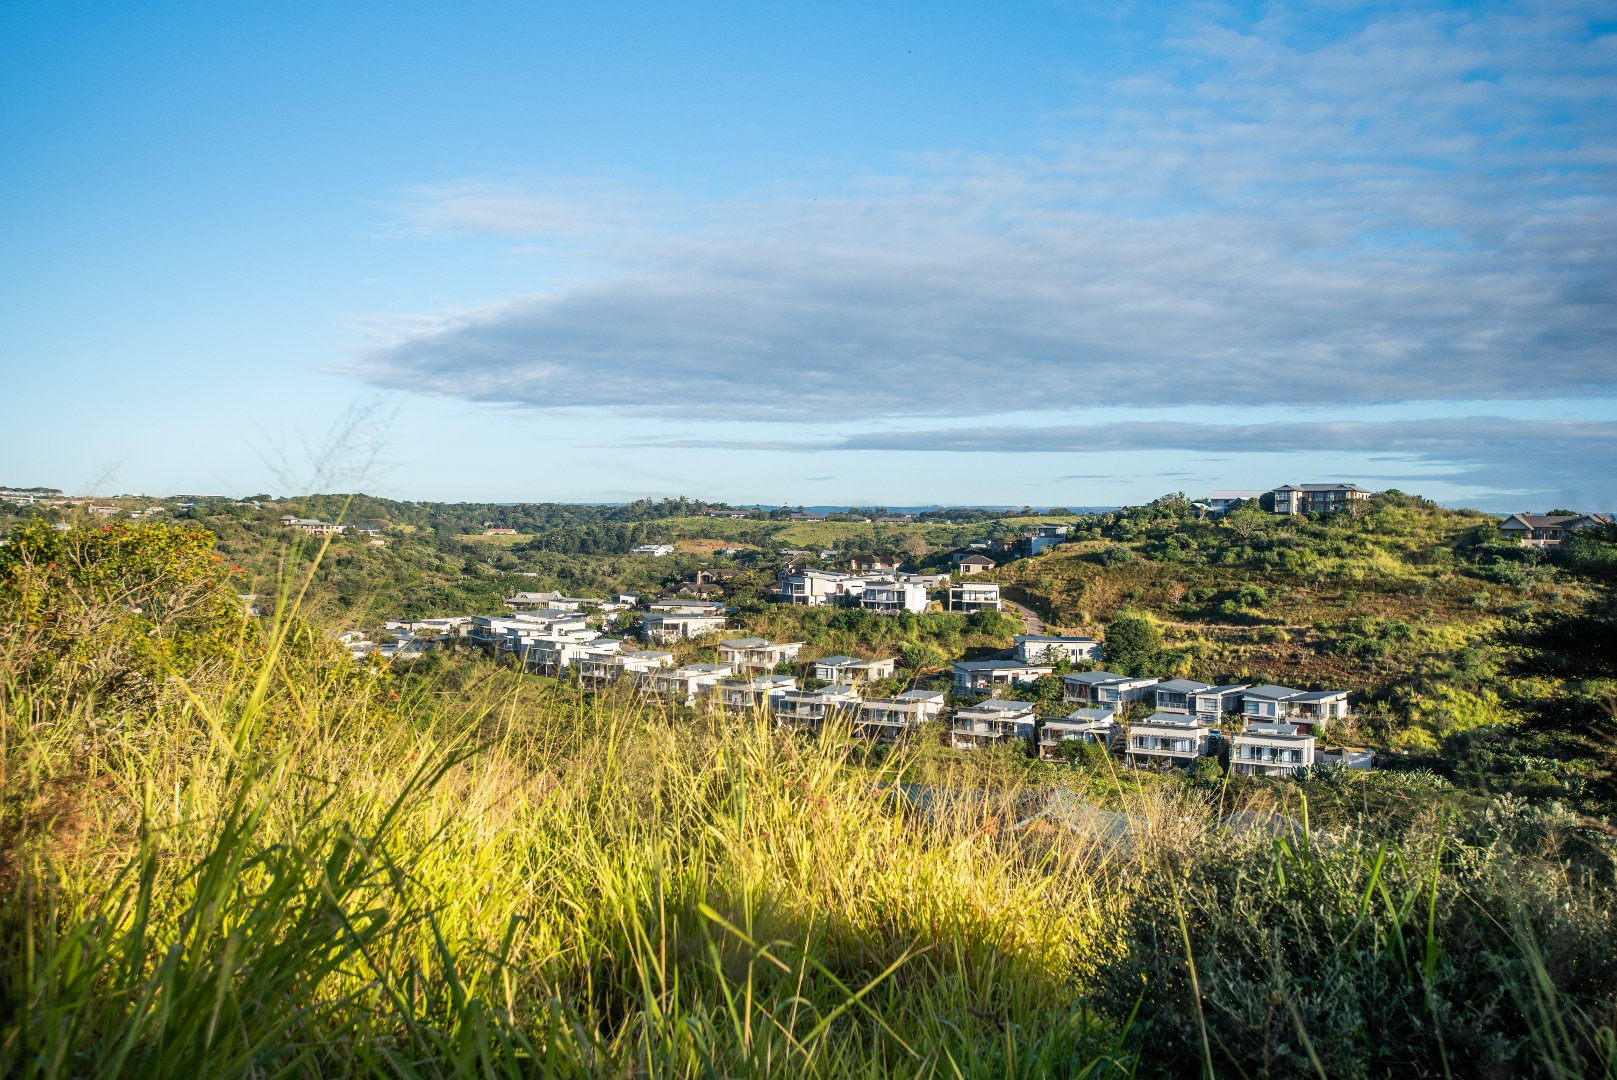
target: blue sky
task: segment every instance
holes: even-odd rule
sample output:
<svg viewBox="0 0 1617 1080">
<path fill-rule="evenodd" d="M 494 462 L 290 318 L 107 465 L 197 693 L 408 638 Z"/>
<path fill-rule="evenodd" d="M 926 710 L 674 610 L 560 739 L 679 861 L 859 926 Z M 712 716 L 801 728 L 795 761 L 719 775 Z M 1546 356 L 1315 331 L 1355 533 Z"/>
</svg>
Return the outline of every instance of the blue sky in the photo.
<svg viewBox="0 0 1617 1080">
<path fill-rule="evenodd" d="M 1617 505 L 1617 3 L 1080 5 L 1045 3 L 590 5 L 5 5 L 0 94 L 0 359 L 7 388 L 0 480 L 84 491 L 275 493 L 342 486 L 405 498 L 608 500 L 679 493 L 734 501 L 1109 504 L 1186 491 L 1343 479 L 1503 510 Z"/>
</svg>

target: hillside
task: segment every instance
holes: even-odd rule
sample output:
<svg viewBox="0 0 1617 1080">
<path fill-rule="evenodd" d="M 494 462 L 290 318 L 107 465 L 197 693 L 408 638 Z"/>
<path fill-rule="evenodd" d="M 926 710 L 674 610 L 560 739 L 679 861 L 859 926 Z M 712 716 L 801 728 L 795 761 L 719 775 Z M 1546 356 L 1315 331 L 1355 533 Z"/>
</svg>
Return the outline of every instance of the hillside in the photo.
<svg viewBox="0 0 1617 1080">
<path fill-rule="evenodd" d="M 1442 508 L 1398 493 L 1382 493 L 1359 515 L 1283 518 L 1253 510 L 1236 511 L 1222 520 L 1202 520 L 1180 500 L 1168 499 L 1096 520 L 1072 542 L 1033 558 L 1007 563 L 988 575 L 1056 626 L 1099 635 L 1119 613 L 1144 613 L 1160 626 L 1166 645 L 1150 672 L 1222 682 L 1254 679 L 1352 690 L 1368 698 L 1366 738 L 1414 749 L 1435 749 L 1437 739 L 1464 727 L 1507 719 L 1503 698 L 1516 688 L 1501 675 L 1500 631 L 1515 621 L 1548 612 L 1567 612 L 1590 595 L 1590 586 L 1549 559 L 1501 540 L 1490 516 Z"/>
<path fill-rule="evenodd" d="M 235 575 L 206 532 L 178 524 L 16 530 L 0 552 L 0 1050 L 0 1076 L 767 1076 L 1600 1075 L 1616 1067 L 1611 826 L 1554 802 L 1455 786 L 1421 769 L 1324 775 L 1271 783 L 1028 763 L 1008 751 L 955 755 L 927 742 L 871 754 L 834 726 L 815 736 L 779 733 L 766 717 L 716 717 L 641 699 L 623 685 L 598 695 L 465 655 L 437 651 L 409 672 L 356 664 L 301 613 L 243 619 Z M 1545 622 L 1532 652 L 1547 671 L 1613 677 L 1612 656 L 1577 645 L 1608 640 L 1615 617 L 1590 606 L 1577 623 Z M 938 615 L 908 628 L 963 648 L 1004 628 Z M 862 632 L 855 612 L 800 613 L 828 636 Z"/>
</svg>

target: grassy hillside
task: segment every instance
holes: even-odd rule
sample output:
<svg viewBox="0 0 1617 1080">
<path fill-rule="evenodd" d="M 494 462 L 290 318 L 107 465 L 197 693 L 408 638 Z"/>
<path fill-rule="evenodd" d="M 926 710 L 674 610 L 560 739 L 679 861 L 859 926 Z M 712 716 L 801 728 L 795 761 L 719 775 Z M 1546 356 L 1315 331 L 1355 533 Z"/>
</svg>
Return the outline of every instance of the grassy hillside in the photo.
<svg viewBox="0 0 1617 1080">
<path fill-rule="evenodd" d="M 1617 1068 L 1617 957 L 1611 947 L 1612 865 L 1603 831 L 1556 808 L 1458 790 L 1422 772 L 1335 777 L 1268 785 L 1117 774 L 1107 767 L 1032 772 L 1001 754 L 948 756 L 926 746 L 871 756 L 834 730 L 814 739 L 780 736 L 762 719 L 722 721 L 441 654 L 409 675 L 357 666 L 294 613 L 261 623 L 239 618 L 231 574 L 198 533 L 159 527 L 18 535 L 0 561 L 0 1075 L 189 1076 L 788 1075 L 792 1076 L 1591 1075 Z"/>
<path fill-rule="evenodd" d="M 1590 586 L 1552 561 L 1500 541 L 1491 518 L 1388 492 L 1375 497 L 1361 515 L 1284 519 L 1255 510 L 1238 512 L 1223 520 L 1202 520 L 1172 500 L 1106 517 L 1077 540 L 1030 559 L 1010 562 L 988 575 L 1058 626 L 1098 634 L 1120 613 L 1145 613 L 1160 626 L 1166 644 L 1152 671 L 1212 681 L 1263 679 L 1287 684 L 1348 689 L 1369 697 L 1367 738 L 1419 749 L 1462 727 L 1506 719 L 1505 698 L 1525 687 L 1502 676 L 1499 634 L 1510 622 L 1540 613 L 1571 610 L 1590 595 Z"/>
</svg>

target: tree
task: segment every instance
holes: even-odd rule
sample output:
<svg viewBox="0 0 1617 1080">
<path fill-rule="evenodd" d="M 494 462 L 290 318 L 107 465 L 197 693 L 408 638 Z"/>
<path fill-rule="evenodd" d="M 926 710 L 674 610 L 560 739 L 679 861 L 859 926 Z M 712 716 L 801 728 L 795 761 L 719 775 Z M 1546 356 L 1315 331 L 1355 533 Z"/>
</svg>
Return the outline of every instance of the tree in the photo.
<svg viewBox="0 0 1617 1080">
<path fill-rule="evenodd" d="M 1103 764 L 1107 756 L 1106 751 L 1098 744 L 1088 739 L 1063 739 L 1057 746 L 1057 755 L 1065 762 L 1072 765 L 1081 764 L 1091 766 Z"/>
<path fill-rule="evenodd" d="M 1162 648 L 1163 640 L 1160 631 L 1149 619 L 1138 615 L 1121 615 L 1112 621 L 1105 633 L 1105 657 L 1108 668 L 1124 674 L 1139 674 L 1149 660 Z"/>
<path fill-rule="evenodd" d="M 61 530 L 37 520 L 18 527 L 0 552 L 0 624 L 8 628 L 11 654 L 33 682 L 51 682 L 66 694 L 110 695 L 128 706 L 149 702 L 172 675 L 193 678 L 204 670 L 225 668 L 253 631 L 230 579 L 235 569 L 214 550 L 212 533 L 172 523 L 114 523 Z"/>
<path fill-rule="evenodd" d="M 1457 771 L 1478 780 L 1529 796 L 1566 798 L 1602 815 L 1617 808 L 1617 626 L 1617 526 L 1579 531 L 1568 565 L 1600 589 L 1578 609 L 1520 621 L 1504 634 L 1512 650 L 1509 668 L 1513 674 L 1555 681 L 1559 692 L 1531 697 L 1516 703 L 1522 722 L 1481 726 L 1454 734 L 1445 743 L 1445 754 L 1458 760 Z"/>
<path fill-rule="evenodd" d="M 1229 510 L 1224 516 L 1223 521 L 1229 529 L 1244 540 L 1249 539 L 1266 531 L 1272 523 L 1272 516 L 1262 510 L 1256 501 L 1246 501 Z"/>
</svg>

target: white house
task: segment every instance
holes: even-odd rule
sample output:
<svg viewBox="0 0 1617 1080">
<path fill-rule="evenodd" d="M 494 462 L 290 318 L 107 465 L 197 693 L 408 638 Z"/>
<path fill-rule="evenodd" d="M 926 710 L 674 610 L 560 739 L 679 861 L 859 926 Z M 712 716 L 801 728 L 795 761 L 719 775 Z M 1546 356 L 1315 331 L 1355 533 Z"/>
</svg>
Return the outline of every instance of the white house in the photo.
<svg viewBox="0 0 1617 1080">
<path fill-rule="evenodd" d="M 1070 532 L 1070 527 L 1065 525 L 1044 524 L 1036 527 L 1025 536 L 1024 540 L 1028 556 L 1035 556 L 1065 540 Z"/>
<path fill-rule="evenodd" d="M 1250 721 L 1287 721 L 1291 723 L 1322 727 L 1334 719 L 1340 719 L 1348 716 L 1348 693 L 1344 691 L 1307 691 L 1271 684 L 1266 684 L 1244 690 L 1242 697 L 1242 714 Z"/>
<path fill-rule="evenodd" d="M 1120 713 L 1131 702 L 1144 700 L 1152 688 L 1159 680 L 1153 677 L 1131 677 L 1105 671 L 1092 671 L 1062 675 L 1064 701 L 1084 706 L 1107 707 Z"/>
<path fill-rule="evenodd" d="M 280 524 L 284 527 L 298 529 L 312 536 L 325 536 L 340 535 L 348 529 L 347 525 L 325 522 L 318 519 L 303 519 L 290 515 L 283 515 L 280 519 Z"/>
<path fill-rule="evenodd" d="M 1062 659 L 1072 662 L 1081 661 L 1099 661 L 1102 656 L 1102 646 L 1100 642 L 1089 637 L 1040 635 L 1016 635 L 1013 639 L 1015 646 L 1014 657 L 1023 662 L 1052 663 Z"/>
<path fill-rule="evenodd" d="M 676 549 L 673 545 L 665 544 L 646 544 L 631 548 L 631 554 L 661 557 L 672 555 Z"/>
<path fill-rule="evenodd" d="M 680 597 L 651 600 L 647 605 L 648 610 L 654 613 L 694 615 L 725 615 L 729 609 L 723 601 L 709 601 Z"/>
<path fill-rule="evenodd" d="M 718 649 L 721 662 L 728 664 L 738 673 L 752 673 L 767 674 L 773 672 L 781 663 L 795 659 L 803 646 L 802 642 L 773 643 L 759 636 L 720 641 Z"/>
<path fill-rule="evenodd" d="M 719 682 L 711 699 L 724 711 L 733 714 L 746 714 L 761 711 L 775 712 L 784 694 L 798 689 L 797 680 L 789 676 L 773 675 L 763 675 L 750 678 L 726 679 Z"/>
<path fill-rule="evenodd" d="M 971 660 L 952 663 L 954 693 L 960 696 L 969 696 L 981 694 L 993 695 L 997 689 L 1030 683 L 1042 676 L 1051 675 L 1054 669 L 1050 664 L 1032 664 L 1010 659 Z"/>
<path fill-rule="evenodd" d="M 693 706 L 700 698 L 704 697 L 722 680 L 733 674 L 728 666 L 720 664 L 691 664 L 669 669 L 656 669 L 643 673 L 639 679 L 642 694 L 662 697 Z"/>
<path fill-rule="evenodd" d="M 600 688 L 625 676 L 638 677 L 658 669 L 673 667 L 673 652 L 649 650 L 629 653 L 612 650 L 597 651 L 586 649 L 574 662 L 575 673 L 581 683 L 591 687 Z"/>
<path fill-rule="evenodd" d="M 1139 722 L 1127 726 L 1126 756 L 1131 763 L 1138 765 L 1148 764 L 1187 767 L 1196 759 L 1211 752 L 1213 730 L 1204 725 L 1193 715 L 1176 713 L 1156 713 Z"/>
<path fill-rule="evenodd" d="M 779 697 L 775 707 L 776 722 L 779 727 L 811 731 L 817 731 L 824 723 L 852 719 L 859 711 L 861 700 L 856 690 L 849 686 L 831 686 L 813 690 L 794 689 L 783 692 Z"/>
<path fill-rule="evenodd" d="M 891 697 L 866 699 L 855 722 L 855 733 L 880 742 L 894 742 L 918 725 L 940 715 L 945 705 L 945 694 L 937 691 L 913 689 Z"/>
<path fill-rule="evenodd" d="M 1019 740 L 1030 744 L 1035 734 L 1037 719 L 1032 703 L 997 699 L 988 699 L 978 704 L 957 709 L 951 721 L 950 732 L 951 744 L 957 749 L 971 749 L 981 747 L 1010 744 Z"/>
<path fill-rule="evenodd" d="M 1060 760 L 1060 744 L 1069 741 L 1089 742 L 1107 750 L 1120 731 L 1116 716 L 1111 710 L 1102 708 L 1078 709 L 1060 719 L 1046 719 L 1041 722 L 1039 736 L 1039 756 L 1045 760 Z"/>
<path fill-rule="evenodd" d="M 641 616 L 641 635 L 649 643 L 667 643 L 678 640 L 695 638 L 723 631 L 728 620 L 722 615 L 665 613 L 650 612 Z"/>
<path fill-rule="evenodd" d="M 842 573 L 814 570 L 804 570 L 798 573 L 785 575 L 781 578 L 779 596 L 783 602 L 807 606 L 827 606 L 861 594 L 866 586 L 866 578 Z"/>
<path fill-rule="evenodd" d="M 583 631 L 574 633 L 542 637 L 529 642 L 524 657 L 524 667 L 528 672 L 555 677 L 559 676 L 586 655 L 598 655 L 621 650 L 621 641 L 600 635 L 593 631 Z"/>
<path fill-rule="evenodd" d="M 813 677 L 832 684 L 849 685 L 855 683 L 865 684 L 877 680 L 893 677 L 896 671 L 896 659 L 891 658 L 870 660 L 842 655 L 835 655 L 814 660 Z"/>
<path fill-rule="evenodd" d="M 881 614 L 921 613 L 926 610 L 928 603 L 927 590 L 920 584 L 893 582 L 867 583 L 858 597 L 859 606 L 863 609 Z"/>
<path fill-rule="evenodd" d="M 1248 724 L 1244 731 L 1234 737 L 1230 757 L 1231 771 L 1239 775 L 1262 776 L 1286 776 L 1294 769 L 1311 766 L 1315 759 L 1315 738 L 1311 735 L 1298 733 L 1295 724 L 1259 721 Z"/>
</svg>

